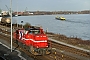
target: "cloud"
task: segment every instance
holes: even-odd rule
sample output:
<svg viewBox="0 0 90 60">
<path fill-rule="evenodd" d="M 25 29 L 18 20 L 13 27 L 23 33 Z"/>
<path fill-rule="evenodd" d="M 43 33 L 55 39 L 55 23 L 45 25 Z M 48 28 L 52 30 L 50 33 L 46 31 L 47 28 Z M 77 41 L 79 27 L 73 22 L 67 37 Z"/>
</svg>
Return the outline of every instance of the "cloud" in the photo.
<svg viewBox="0 0 90 60">
<path fill-rule="evenodd" d="M 12 8 L 14 9 L 12 10 L 16 10 L 18 5 L 19 12 L 20 11 L 26 10 L 25 9 L 27 6 L 28 10 L 81 10 L 90 9 L 90 0 L 22 0 L 24 1 L 20 0 L 12 0 L 13 4 Z M 6 4 L 9 8 L 10 6 L 10 1 L 6 0 L 0 0 L 0 5 L 1 9 L 6 9 L 6 10 L 8 9 L 4 6 L 6 5 L 2 3 L 8 2 Z M 17 2 L 18 2 L 18 3 L 17 4 Z"/>
</svg>

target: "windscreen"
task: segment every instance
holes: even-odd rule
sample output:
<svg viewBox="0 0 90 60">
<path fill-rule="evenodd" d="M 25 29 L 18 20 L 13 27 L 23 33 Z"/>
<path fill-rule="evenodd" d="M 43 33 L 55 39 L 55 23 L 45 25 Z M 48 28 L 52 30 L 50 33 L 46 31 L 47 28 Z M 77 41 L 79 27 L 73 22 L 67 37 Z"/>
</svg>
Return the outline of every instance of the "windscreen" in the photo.
<svg viewBox="0 0 90 60">
<path fill-rule="evenodd" d="M 31 31 L 30 29 L 28 33 L 33 34 L 39 34 L 40 32 L 40 30 L 38 29 L 31 29 Z"/>
</svg>

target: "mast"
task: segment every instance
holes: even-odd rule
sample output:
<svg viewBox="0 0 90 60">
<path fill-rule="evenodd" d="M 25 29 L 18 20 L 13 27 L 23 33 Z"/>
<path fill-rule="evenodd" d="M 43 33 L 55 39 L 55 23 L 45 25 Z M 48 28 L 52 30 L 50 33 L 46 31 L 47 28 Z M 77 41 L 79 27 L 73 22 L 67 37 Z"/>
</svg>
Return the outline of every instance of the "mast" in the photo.
<svg viewBox="0 0 90 60">
<path fill-rule="evenodd" d="M 11 14 L 10 12 L 11 18 L 11 53 L 12 51 L 12 0 L 10 0 L 10 10 Z"/>
<path fill-rule="evenodd" d="M 18 19 L 18 1 L 17 3 L 17 21 Z M 18 27 L 18 21 L 17 23 L 17 29 Z"/>
</svg>

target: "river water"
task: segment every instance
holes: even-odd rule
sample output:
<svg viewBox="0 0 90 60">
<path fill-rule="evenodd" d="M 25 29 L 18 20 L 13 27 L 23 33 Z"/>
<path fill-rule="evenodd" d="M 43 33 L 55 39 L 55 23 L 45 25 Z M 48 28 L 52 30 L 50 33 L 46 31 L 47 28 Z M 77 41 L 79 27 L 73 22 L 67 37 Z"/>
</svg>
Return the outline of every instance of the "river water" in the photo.
<svg viewBox="0 0 90 60">
<path fill-rule="evenodd" d="M 67 36 L 68 37 L 72 36 L 80 38 L 84 40 L 90 40 L 90 14 L 73 14 L 69 15 L 39 15 L 29 16 L 25 16 L 13 17 L 14 22 L 17 22 L 19 24 L 23 24 L 23 25 L 27 22 L 31 24 L 32 25 L 38 26 L 37 25 L 44 27 L 43 28 L 45 32 L 47 28 L 48 30 L 48 32 L 59 33 Z M 56 20 L 55 17 L 57 16 L 64 16 L 66 19 L 66 21 Z M 23 23 L 20 22 L 23 21 Z"/>
</svg>

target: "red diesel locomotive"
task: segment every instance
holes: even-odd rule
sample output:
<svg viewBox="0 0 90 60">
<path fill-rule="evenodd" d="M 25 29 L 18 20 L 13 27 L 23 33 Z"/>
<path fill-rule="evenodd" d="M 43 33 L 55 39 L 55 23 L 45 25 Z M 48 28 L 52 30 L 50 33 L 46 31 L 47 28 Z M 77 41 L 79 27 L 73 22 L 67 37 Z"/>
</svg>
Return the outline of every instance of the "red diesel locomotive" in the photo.
<svg viewBox="0 0 90 60">
<path fill-rule="evenodd" d="M 18 45 L 23 46 L 21 47 L 25 48 L 31 53 L 35 55 L 44 55 L 52 53 L 51 52 L 51 48 L 49 43 L 48 42 L 48 38 L 44 32 L 42 28 L 38 27 L 30 27 L 32 28 L 23 29 L 19 29 L 14 32 L 13 36 Z"/>
</svg>

